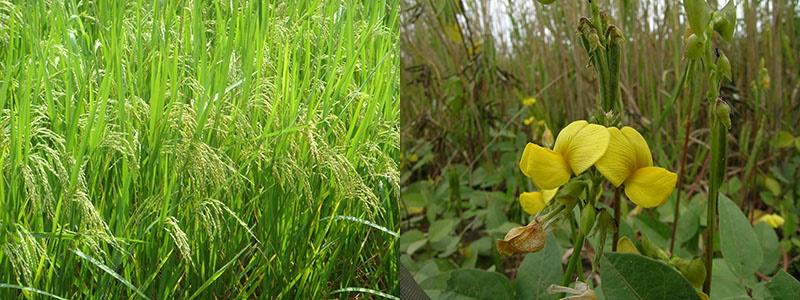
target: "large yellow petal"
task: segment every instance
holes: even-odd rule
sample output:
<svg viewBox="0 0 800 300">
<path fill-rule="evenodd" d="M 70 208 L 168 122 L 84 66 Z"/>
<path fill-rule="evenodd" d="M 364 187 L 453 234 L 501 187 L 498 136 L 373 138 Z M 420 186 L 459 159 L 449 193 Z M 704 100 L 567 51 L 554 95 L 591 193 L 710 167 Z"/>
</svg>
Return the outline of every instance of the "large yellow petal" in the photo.
<svg viewBox="0 0 800 300">
<path fill-rule="evenodd" d="M 568 164 L 560 154 L 532 143 L 528 143 L 524 151 L 520 164 L 520 168 L 525 175 L 531 178 L 538 188 L 544 190 L 548 190 L 556 188 L 566 183 L 569 179 L 571 175 L 570 169 Z"/>
<path fill-rule="evenodd" d="M 521 206 L 526 213 L 530 215 L 535 215 L 542 211 L 546 206 L 542 192 L 526 192 L 521 194 L 519 200 Z"/>
<path fill-rule="evenodd" d="M 640 168 L 649 167 L 653 166 L 652 155 L 650 151 L 649 147 L 646 141 L 640 133 L 633 128 L 627 126 L 622 128 L 622 132 L 634 148 L 636 152 L 636 169 Z"/>
<path fill-rule="evenodd" d="M 573 173 L 577 175 L 582 173 L 596 163 L 603 155 L 606 151 L 609 143 L 610 137 L 608 129 L 603 126 L 595 124 L 588 124 L 577 132 L 571 139 L 565 151 L 564 152 L 556 151 L 561 153 L 570 166 Z"/>
<path fill-rule="evenodd" d="M 554 150 L 560 153 L 566 153 L 571 142 L 575 137 L 579 131 L 589 124 L 586 120 L 577 120 L 572 122 L 562 129 L 559 133 L 556 139 Z"/>
<path fill-rule="evenodd" d="M 629 177 L 636 171 L 636 151 L 633 146 L 619 128 L 612 127 L 608 129 L 610 136 L 609 144 L 605 153 L 595 164 L 595 165 L 602 175 L 611 182 L 614 186 L 618 187 Z"/>
<path fill-rule="evenodd" d="M 647 208 L 655 207 L 664 203 L 669 195 L 673 192 L 677 181 L 677 175 L 665 169 L 657 167 L 645 167 L 637 170 L 629 179 L 625 181 L 625 193 L 631 201 L 640 206 Z"/>
</svg>

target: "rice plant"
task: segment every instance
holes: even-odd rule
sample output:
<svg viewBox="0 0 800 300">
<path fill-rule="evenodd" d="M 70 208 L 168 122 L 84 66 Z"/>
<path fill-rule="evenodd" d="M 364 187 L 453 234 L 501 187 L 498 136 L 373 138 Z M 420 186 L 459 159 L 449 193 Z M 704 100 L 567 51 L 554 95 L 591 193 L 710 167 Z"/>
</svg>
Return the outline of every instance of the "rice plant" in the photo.
<svg viewBox="0 0 800 300">
<path fill-rule="evenodd" d="M 106 298 L 203 299 L 394 297 L 396 280 L 397 200 L 399 196 L 399 1 L 203 1 L 195 0 L 155 1 L 45 1 L 0 1 L 0 277 L 0 298 L 102 299 Z"/>
</svg>

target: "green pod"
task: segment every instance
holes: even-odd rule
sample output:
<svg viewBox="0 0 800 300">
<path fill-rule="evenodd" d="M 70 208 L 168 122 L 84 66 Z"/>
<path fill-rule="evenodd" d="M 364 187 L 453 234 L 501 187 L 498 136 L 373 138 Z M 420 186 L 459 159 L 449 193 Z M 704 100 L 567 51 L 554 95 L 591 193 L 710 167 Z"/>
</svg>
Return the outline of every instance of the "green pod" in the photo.
<svg viewBox="0 0 800 300">
<path fill-rule="evenodd" d="M 691 28 L 696 33 L 702 35 L 704 34 L 708 23 L 709 23 L 711 10 L 705 0 L 684 0 L 683 3 L 686 15 Z"/>
<path fill-rule="evenodd" d="M 582 235 L 588 235 L 591 231 L 594 226 L 596 217 L 596 209 L 591 205 L 587 205 L 583 207 L 581 214 L 580 230 Z"/>
<path fill-rule="evenodd" d="M 732 77 L 730 61 L 724 53 L 720 52 L 720 56 L 717 63 L 717 72 L 721 75 L 729 80 L 732 80 Z"/>
<path fill-rule="evenodd" d="M 703 52 L 704 44 L 704 40 L 700 38 L 697 34 L 693 33 L 686 40 L 686 57 L 692 59 L 698 59 L 702 56 Z"/>
<path fill-rule="evenodd" d="M 550 4 L 556 1 L 554 0 L 536 0 L 540 3 L 546 5 Z"/>
<path fill-rule="evenodd" d="M 725 7 L 721 10 L 714 13 L 712 19 L 713 29 L 720 34 L 721 37 L 727 41 L 731 41 L 733 37 L 734 31 L 736 24 L 736 11 L 735 4 L 733 0 L 729 0 Z"/>
</svg>

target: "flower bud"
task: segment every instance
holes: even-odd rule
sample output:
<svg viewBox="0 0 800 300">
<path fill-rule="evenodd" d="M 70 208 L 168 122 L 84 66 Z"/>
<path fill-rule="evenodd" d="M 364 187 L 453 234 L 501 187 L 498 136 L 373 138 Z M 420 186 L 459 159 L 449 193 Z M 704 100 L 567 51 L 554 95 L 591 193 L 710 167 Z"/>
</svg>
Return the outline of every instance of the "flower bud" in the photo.
<svg viewBox="0 0 800 300">
<path fill-rule="evenodd" d="M 663 261 L 668 261 L 669 259 L 665 251 L 661 249 L 656 246 L 643 234 L 641 237 L 642 254 L 643 254 L 652 258 L 659 259 Z"/>
<path fill-rule="evenodd" d="M 613 221 L 613 217 L 611 215 L 607 210 L 603 209 L 601 209 L 601 210 L 598 217 L 598 222 L 600 227 L 612 232 L 616 231 L 615 225 Z"/>
<path fill-rule="evenodd" d="M 634 244 L 628 237 L 625 236 L 621 236 L 617 243 L 617 252 L 621 253 L 625 253 L 640 254 L 640 253 Z"/>
<path fill-rule="evenodd" d="M 537 252 L 544 248 L 546 240 L 546 230 L 536 219 L 526 226 L 512 228 L 506 235 L 503 240 L 498 240 L 496 244 L 498 251 L 501 255 L 508 256 L 515 254 Z"/>
<path fill-rule="evenodd" d="M 683 3 L 686 15 L 689 23 L 693 30 L 697 33 L 702 35 L 704 33 L 710 18 L 710 9 L 706 1 L 707 0 L 684 0 Z"/>
<path fill-rule="evenodd" d="M 697 59 L 701 57 L 703 52 L 704 45 L 704 41 L 697 34 L 693 33 L 686 39 L 686 57 L 692 59 Z"/>
<path fill-rule="evenodd" d="M 583 207 L 581 214 L 581 218 L 580 229 L 582 235 L 588 235 L 591 231 L 594 226 L 596 217 L 596 212 L 595 208 L 591 205 L 587 205 Z"/>
<path fill-rule="evenodd" d="M 676 267 L 687 280 L 691 283 L 693 287 L 698 288 L 702 286 L 706 276 L 706 269 L 704 264 L 702 260 L 698 258 L 690 260 L 678 257 L 674 257 L 670 260 L 669 264 Z"/>
<path fill-rule="evenodd" d="M 712 19 L 713 29 L 720 34 L 721 37 L 727 41 L 732 41 L 736 20 L 736 11 L 735 4 L 733 0 L 729 0 L 725 7 L 721 10 L 714 13 Z"/>
<path fill-rule="evenodd" d="M 561 187 L 562 193 L 564 195 L 570 195 L 579 199 L 586 186 L 585 182 L 581 180 L 573 180 L 564 185 L 562 189 Z"/>
<path fill-rule="evenodd" d="M 732 80 L 732 76 L 730 62 L 726 55 L 722 52 L 720 52 L 720 56 L 717 63 L 717 72 L 721 75 L 729 80 Z"/>
<path fill-rule="evenodd" d="M 729 105 L 722 99 L 718 98 L 716 106 L 716 114 L 720 121 L 726 129 L 731 129 L 731 122 L 730 115 L 731 109 Z"/>
</svg>

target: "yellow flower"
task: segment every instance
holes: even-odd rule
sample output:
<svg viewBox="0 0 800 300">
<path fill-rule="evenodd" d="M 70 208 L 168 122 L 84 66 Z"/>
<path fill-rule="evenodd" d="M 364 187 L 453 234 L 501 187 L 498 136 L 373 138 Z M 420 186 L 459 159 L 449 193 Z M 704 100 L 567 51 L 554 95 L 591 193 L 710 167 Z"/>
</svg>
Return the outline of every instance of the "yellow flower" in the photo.
<svg viewBox="0 0 800 300">
<path fill-rule="evenodd" d="M 611 127 L 607 129 L 611 137 L 605 154 L 599 159 L 595 165 L 600 172 L 616 187 L 625 184 L 625 193 L 631 201 L 644 208 L 650 208 L 663 204 L 674 189 L 677 181 L 677 175 L 663 168 L 653 166 L 652 155 L 644 138 L 634 128 L 626 127 L 620 129 Z"/>
<path fill-rule="evenodd" d="M 776 214 L 768 214 L 763 216 L 758 220 L 764 222 L 768 224 L 772 227 L 774 228 L 778 228 L 782 226 L 784 224 L 784 220 L 780 215 Z"/>
<path fill-rule="evenodd" d="M 409 156 L 408 159 L 409 162 L 414 163 L 418 161 L 418 156 L 415 154 L 413 154 Z"/>
<path fill-rule="evenodd" d="M 533 97 L 529 97 L 522 100 L 523 107 L 524 106 L 529 107 L 537 103 L 537 100 Z"/>
<path fill-rule="evenodd" d="M 530 215 L 535 215 L 545 208 L 550 201 L 555 195 L 558 189 L 551 190 L 546 190 L 534 192 L 526 192 L 521 194 L 519 200 L 522 207 L 524 211 Z"/>
<path fill-rule="evenodd" d="M 574 175 L 579 175 L 596 163 L 605 152 L 609 144 L 609 130 L 600 125 L 590 124 L 584 120 L 579 120 L 571 123 L 561 130 L 555 141 L 555 146 L 553 150 L 548 149 L 532 143 L 527 144 L 519 164 L 521 170 L 527 177 L 531 178 L 536 186 L 541 190 L 552 190 L 564 184 Z"/>
<path fill-rule="evenodd" d="M 532 116 L 527 118 L 523 120 L 524 125 L 528 126 L 532 124 L 534 120 L 534 117 Z"/>
</svg>

